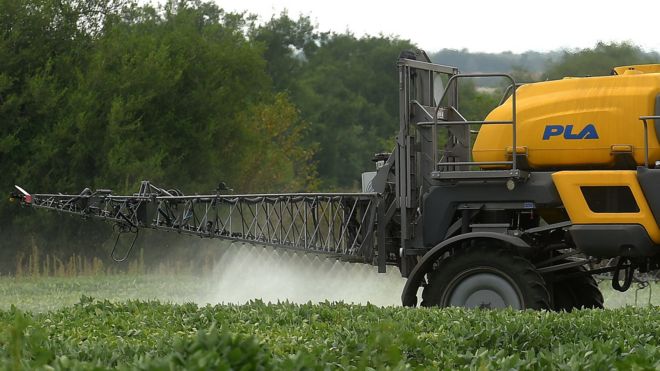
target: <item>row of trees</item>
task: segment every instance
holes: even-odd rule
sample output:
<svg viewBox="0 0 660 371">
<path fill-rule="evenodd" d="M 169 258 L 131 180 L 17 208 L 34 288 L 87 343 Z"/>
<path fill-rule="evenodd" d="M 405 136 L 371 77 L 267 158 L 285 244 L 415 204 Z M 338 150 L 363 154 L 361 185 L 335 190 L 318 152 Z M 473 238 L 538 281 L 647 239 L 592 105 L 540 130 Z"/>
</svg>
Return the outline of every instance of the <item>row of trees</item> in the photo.
<svg viewBox="0 0 660 371">
<path fill-rule="evenodd" d="M 350 34 L 319 33 L 305 16 L 294 21 L 284 13 L 259 26 L 249 15 L 227 13 L 211 2 L 192 1 L 170 2 L 161 7 L 141 6 L 131 0 L 0 0 L 0 173 L 0 189 L 10 190 L 17 183 L 32 191 L 78 192 L 83 188 L 111 188 L 117 193 L 133 193 L 144 178 L 168 188 L 178 188 L 186 192 L 212 192 L 221 180 L 240 192 L 295 191 L 352 188 L 372 156 L 396 131 L 396 88 L 395 61 L 400 50 L 412 48 L 410 42 L 382 37 L 357 38 Z M 0 203 L 0 228 L 8 237 L 0 243 L 1 272 L 13 266 L 14 252 L 35 245 L 62 256 L 81 247 L 100 246 L 111 231 L 103 225 L 87 224 L 45 213 L 18 212 L 12 204 Z"/>
<path fill-rule="evenodd" d="M 0 92 L 4 104 L 0 105 L 2 173 L 26 185 L 29 189 L 75 191 L 84 186 L 111 187 L 120 192 L 133 191 L 142 179 L 189 189 L 210 190 L 220 180 L 233 180 L 248 191 L 269 187 L 305 187 L 296 172 L 307 170 L 312 152 L 304 146 L 297 145 L 308 128 L 287 96 L 276 92 L 269 77 L 261 46 L 248 40 L 242 29 L 248 24 L 241 16 L 226 14 L 212 4 L 167 6 L 159 10 L 126 4 L 117 9 L 107 0 L 90 9 L 90 2 L 42 0 L 38 5 L 31 1 L 3 1 L 6 34 L 1 49 Z"/>
<path fill-rule="evenodd" d="M 240 192 L 357 189 L 360 172 L 371 168 L 370 158 L 374 152 L 391 150 L 398 127 L 398 99 L 396 59 L 400 51 L 415 47 L 410 41 L 387 37 L 357 37 L 349 33 L 338 34 L 321 32 L 305 16 L 294 19 L 283 13 L 260 25 L 251 15 L 227 13 L 212 2 L 172 1 L 161 7 L 141 6 L 133 0 L 0 0 L 0 189 L 8 191 L 17 183 L 32 191 L 76 192 L 84 188 L 110 188 L 119 193 L 136 191 L 141 179 L 188 192 L 211 192 L 221 180 Z M 97 246 L 109 236 L 109 229 L 95 224 L 82 227 L 76 220 L 54 222 L 54 215 L 42 213 L 17 213 L 15 208 L 0 202 L 0 230 L 7 236 L 0 244 L 1 273 L 12 265 L 14 252 L 34 244 L 60 255 L 83 246 Z M 596 49 L 565 54 L 560 62 L 548 67 L 548 77 L 564 73 L 580 60 L 585 67 L 618 64 L 641 50 L 628 44 L 599 44 Z M 462 101 L 470 117 L 482 117 L 497 100 L 497 95 L 478 91 L 473 85 L 463 86 Z M 581 68 L 570 74 L 587 74 Z"/>
</svg>

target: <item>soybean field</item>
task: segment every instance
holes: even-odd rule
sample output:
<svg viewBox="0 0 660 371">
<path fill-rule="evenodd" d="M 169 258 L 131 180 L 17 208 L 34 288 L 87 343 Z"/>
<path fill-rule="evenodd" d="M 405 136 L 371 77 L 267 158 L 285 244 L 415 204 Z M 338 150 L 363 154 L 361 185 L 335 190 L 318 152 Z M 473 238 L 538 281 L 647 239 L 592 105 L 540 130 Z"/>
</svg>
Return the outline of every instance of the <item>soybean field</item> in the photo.
<svg viewBox="0 0 660 371">
<path fill-rule="evenodd" d="M 218 369 L 281 369 L 285 370 L 306 369 L 574 369 L 655 369 L 660 366 L 659 334 L 660 315 L 654 307 L 628 307 L 611 310 L 587 310 L 564 313 L 537 311 L 516 312 L 507 310 L 417 309 L 336 303 L 302 304 L 281 303 L 271 304 L 255 301 L 242 305 L 165 304 L 157 301 L 135 301 L 115 302 L 84 297 L 77 304 L 45 313 L 35 314 L 14 308 L 0 312 L 0 366 L 4 369 L 190 369 L 195 370 Z"/>
<path fill-rule="evenodd" d="M 237 255 L 209 274 L 104 274 L 67 277 L 0 277 L 0 369 L 135 369 L 158 370 L 183 369 L 280 369 L 284 370 L 307 369 L 555 369 L 654 369 L 660 366 L 660 315 L 654 305 L 659 304 L 656 285 L 623 294 L 612 292 L 606 280 L 601 283 L 608 309 L 575 311 L 570 313 L 528 311 L 403 308 L 397 305 L 401 282 L 397 272 L 380 275 L 364 266 L 271 253 L 258 259 Z M 334 284 L 325 289 L 337 293 L 330 302 L 317 299 L 329 294 L 319 284 L 334 277 Z M 284 281 L 275 279 L 283 270 L 289 272 Z M 250 268 L 240 261 L 262 261 Z M 277 284 L 281 296 L 268 294 L 275 290 Z M 368 291 L 354 291 L 360 284 Z"/>
</svg>

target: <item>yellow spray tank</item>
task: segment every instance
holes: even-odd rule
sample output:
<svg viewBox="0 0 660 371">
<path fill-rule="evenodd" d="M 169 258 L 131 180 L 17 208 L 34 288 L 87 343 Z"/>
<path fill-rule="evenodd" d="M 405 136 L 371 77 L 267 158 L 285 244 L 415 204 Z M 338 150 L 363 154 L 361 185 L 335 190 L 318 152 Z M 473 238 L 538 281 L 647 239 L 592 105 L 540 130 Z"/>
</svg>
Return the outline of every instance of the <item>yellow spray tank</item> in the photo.
<svg viewBox="0 0 660 371">
<path fill-rule="evenodd" d="M 620 155 L 627 155 L 629 161 L 640 165 L 644 164 L 644 131 L 640 116 L 660 115 L 660 64 L 618 67 L 613 70 L 617 75 L 599 77 L 571 78 L 523 85 L 517 89 L 517 153 L 527 153 L 527 165 L 533 169 L 592 168 L 613 168 L 618 166 Z M 511 157 L 512 131 L 511 125 L 482 125 L 473 147 L 473 159 L 480 162 L 505 161 Z M 660 145 L 656 129 L 660 134 L 660 121 L 649 120 L 649 163 L 660 160 Z M 510 97 L 504 103 L 493 110 L 487 117 L 487 121 L 511 121 L 512 101 Z"/>
</svg>

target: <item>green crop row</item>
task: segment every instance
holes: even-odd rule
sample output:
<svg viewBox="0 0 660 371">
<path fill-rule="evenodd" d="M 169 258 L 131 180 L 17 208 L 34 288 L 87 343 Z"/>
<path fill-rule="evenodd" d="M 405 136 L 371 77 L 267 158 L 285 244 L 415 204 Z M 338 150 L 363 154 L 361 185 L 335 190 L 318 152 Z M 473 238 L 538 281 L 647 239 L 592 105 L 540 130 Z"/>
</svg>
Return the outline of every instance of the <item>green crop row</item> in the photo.
<svg viewBox="0 0 660 371">
<path fill-rule="evenodd" d="M 102 369 L 109 368 L 132 369 L 245 369 L 427 369 L 483 368 L 512 369 L 653 369 L 660 367 L 660 316 L 655 307 L 576 311 L 572 313 L 496 311 L 478 310 L 385 308 L 337 303 L 308 304 L 300 305 L 285 303 L 269 305 L 258 301 L 240 306 L 198 306 L 194 304 L 177 305 L 137 301 L 118 303 L 83 298 L 77 305 L 46 313 L 32 314 L 14 308 L 0 312 L 0 367 L 4 369 Z"/>
</svg>

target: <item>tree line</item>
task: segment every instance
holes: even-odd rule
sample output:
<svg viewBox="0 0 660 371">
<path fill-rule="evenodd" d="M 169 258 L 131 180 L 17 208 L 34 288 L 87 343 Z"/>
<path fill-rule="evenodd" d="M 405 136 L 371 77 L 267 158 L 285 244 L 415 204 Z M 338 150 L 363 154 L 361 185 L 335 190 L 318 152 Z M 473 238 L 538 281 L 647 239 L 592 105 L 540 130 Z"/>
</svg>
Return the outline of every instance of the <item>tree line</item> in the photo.
<svg viewBox="0 0 660 371">
<path fill-rule="evenodd" d="M 401 51 L 416 48 L 412 41 L 382 36 L 355 36 L 349 32 L 339 33 L 320 32 L 308 17 L 291 18 L 287 13 L 275 15 L 266 23 L 258 23 L 253 15 L 227 12 L 211 1 L 170 1 L 161 6 L 141 5 L 134 0 L 0 0 L 0 189 L 9 192 L 16 183 L 33 192 L 77 193 L 85 187 L 114 189 L 115 193 L 135 193 L 141 180 L 191 193 L 213 192 L 220 181 L 241 192 L 357 190 L 360 172 L 372 169 L 371 155 L 392 149 L 398 126 L 398 97 L 396 59 Z M 55 255 L 102 245 L 111 231 L 104 225 L 86 224 L 42 212 L 21 212 L 5 201 L 0 204 L 0 229 L 5 237 L 0 243 L 0 273 L 6 273 L 18 252 L 36 245 Z M 616 64 L 621 61 L 647 61 L 648 55 L 632 44 L 600 44 L 592 50 L 568 52 L 545 70 L 550 78 L 562 73 L 601 73 L 603 63 Z M 484 92 L 471 85 L 462 86 L 462 103 L 473 116 L 482 117 L 498 101 L 497 92 Z"/>
</svg>

